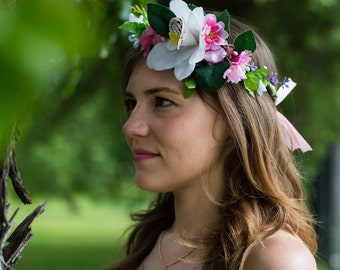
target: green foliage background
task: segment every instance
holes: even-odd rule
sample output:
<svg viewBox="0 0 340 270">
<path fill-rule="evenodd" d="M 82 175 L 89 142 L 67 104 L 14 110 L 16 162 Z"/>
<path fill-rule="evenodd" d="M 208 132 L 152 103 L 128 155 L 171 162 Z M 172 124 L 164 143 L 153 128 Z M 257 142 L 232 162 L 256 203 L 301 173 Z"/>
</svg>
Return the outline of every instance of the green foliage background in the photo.
<svg viewBox="0 0 340 270">
<path fill-rule="evenodd" d="M 40 0 L 0 0 L 0 143 L 3 149 L 9 127 L 16 121 L 21 134 L 21 141 L 17 146 L 17 159 L 26 185 L 34 196 L 66 198 L 71 201 L 75 194 L 84 194 L 98 200 L 110 199 L 118 201 L 141 201 L 144 195 L 134 191 L 127 196 L 126 189 L 133 185 L 133 170 L 130 160 L 130 155 L 120 130 L 125 118 L 122 102 L 121 80 L 124 55 L 130 46 L 125 34 L 116 29 L 128 15 L 130 5 L 138 1 L 108 0 L 60 0 L 56 1 Z M 314 151 L 300 156 L 306 183 L 312 183 L 329 148 L 340 139 L 340 127 L 338 117 L 340 113 L 340 77 L 338 73 L 340 61 L 340 3 L 336 0 L 245 0 L 207 1 L 191 1 L 191 3 L 221 10 L 227 8 L 230 13 L 255 26 L 272 48 L 277 58 L 281 73 L 291 76 L 298 84 L 292 95 L 279 107 L 313 147 Z M 157 1 L 167 5 L 169 1 Z"/>
</svg>

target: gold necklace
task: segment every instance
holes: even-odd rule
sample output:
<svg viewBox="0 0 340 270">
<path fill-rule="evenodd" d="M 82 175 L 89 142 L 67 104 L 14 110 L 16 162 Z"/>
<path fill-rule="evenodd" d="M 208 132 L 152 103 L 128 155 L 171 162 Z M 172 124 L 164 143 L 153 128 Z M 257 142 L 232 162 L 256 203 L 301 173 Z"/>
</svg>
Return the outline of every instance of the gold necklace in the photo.
<svg viewBox="0 0 340 270">
<path fill-rule="evenodd" d="M 164 267 L 164 270 L 167 270 L 172 266 L 176 264 L 182 260 L 183 260 L 187 257 L 192 253 L 193 253 L 194 249 L 191 250 L 186 254 L 184 256 L 169 264 L 166 264 L 165 260 L 163 256 L 162 247 L 163 238 L 166 233 L 166 231 L 163 231 L 160 237 L 159 246 L 159 253 L 161 261 Z"/>
</svg>

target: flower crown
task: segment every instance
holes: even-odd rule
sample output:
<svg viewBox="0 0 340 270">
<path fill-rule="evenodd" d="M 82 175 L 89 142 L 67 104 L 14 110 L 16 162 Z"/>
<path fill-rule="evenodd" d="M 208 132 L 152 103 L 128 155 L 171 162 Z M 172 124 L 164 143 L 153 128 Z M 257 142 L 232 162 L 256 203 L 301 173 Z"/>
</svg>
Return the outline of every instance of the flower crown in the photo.
<svg viewBox="0 0 340 270">
<path fill-rule="evenodd" d="M 280 83 L 277 78 L 277 73 L 270 73 L 266 67 L 257 68 L 252 60 L 252 56 L 257 46 L 254 34 L 251 30 L 242 33 L 236 37 L 233 44 L 228 42 L 229 35 L 230 19 L 228 11 L 224 11 L 217 17 L 213 14 L 205 14 L 202 7 L 197 7 L 180 0 L 171 0 L 169 8 L 155 3 L 147 3 L 147 11 L 143 7 L 135 6 L 131 7 L 132 11 L 128 21 L 122 24 L 119 28 L 130 32 L 129 39 L 136 48 L 140 46 L 146 58 L 148 67 L 158 71 L 170 69 L 174 69 L 175 78 L 185 82 L 186 88 L 184 92 L 184 97 L 190 97 L 198 86 L 202 91 L 214 92 L 220 89 L 225 82 L 237 84 L 242 81 L 248 94 L 255 98 L 255 93 L 260 95 L 264 92 L 268 92 L 274 99 L 277 106 L 290 92 L 295 87 L 296 83 L 285 77 Z M 277 117 L 283 131 L 283 135 L 287 146 L 290 150 L 300 149 L 304 152 L 312 150 L 310 146 L 288 120 L 282 114 L 277 111 Z"/>
<path fill-rule="evenodd" d="M 171 0 L 170 8 L 154 3 L 147 3 L 147 10 L 138 6 L 133 6 L 129 21 L 122 24 L 119 28 L 130 32 L 129 40 L 133 43 L 135 47 L 141 46 L 147 61 L 148 67 L 159 71 L 174 68 L 175 77 L 179 80 L 185 82 L 186 88 L 183 96 L 188 97 L 192 95 L 197 85 L 203 90 L 209 92 L 217 91 L 225 82 L 237 84 L 242 81 L 247 92 L 254 97 L 256 92 L 260 95 L 266 91 L 273 97 L 277 97 L 277 86 L 288 87 L 292 80 L 285 78 L 280 83 L 277 78 L 277 73 L 270 73 L 266 67 L 257 68 L 252 60 L 252 56 L 257 46 L 254 35 L 251 30 L 244 32 L 237 36 L 233 44 L 228 42 L 229 34 L 229 14 L 226 9 L 217 17 L 213 14 L 205 14 L 202 7 L 197 7 L 180 0 Z"/>
</svg>

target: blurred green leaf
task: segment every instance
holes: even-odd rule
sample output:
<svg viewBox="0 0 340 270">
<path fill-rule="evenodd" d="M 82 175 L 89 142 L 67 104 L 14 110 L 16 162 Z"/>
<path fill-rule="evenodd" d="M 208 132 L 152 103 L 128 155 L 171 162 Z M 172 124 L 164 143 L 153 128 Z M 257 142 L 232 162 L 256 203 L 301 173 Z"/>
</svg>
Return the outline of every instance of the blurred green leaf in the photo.
<svg viewBox="0 0 340 270">
<path fill-rule="evenodd" d="M 23 1 L 15 9 L 0 2 L 0 95 L 0 130 L 6 129 L 11 121 L 20 121 L 24 123 L 32 117 L 35 108 L 45 94 L 50 93 L 53 89 L 53 80 L 57 74 L 68 68 L 74 56 L 91 57 L 97 51 L 94 45 L 95 37 L 95 25 L 88 25 L 90 13 L 81 5 L 74 1 L 61 0 L 53 1 L 37 0 L 33 1 Z"/>
</svg>

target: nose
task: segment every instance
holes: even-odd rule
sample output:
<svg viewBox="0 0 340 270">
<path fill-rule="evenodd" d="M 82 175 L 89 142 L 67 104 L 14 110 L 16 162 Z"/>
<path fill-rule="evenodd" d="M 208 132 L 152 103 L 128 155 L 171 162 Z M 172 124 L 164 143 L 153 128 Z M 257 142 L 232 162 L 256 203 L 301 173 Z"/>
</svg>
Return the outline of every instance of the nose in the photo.
<svg viewBox="0 0 340 270">
<path fill-rule="evenodd" d="M 122 130 L 126 137 L 132 138 L 139 137 L 144 137 L 148 135 L 150 131 L 150 128 L 147 120 L 147 116 L 145 111 L 140 107 L 136 106 L 123 126 Z"/>
</svg>

